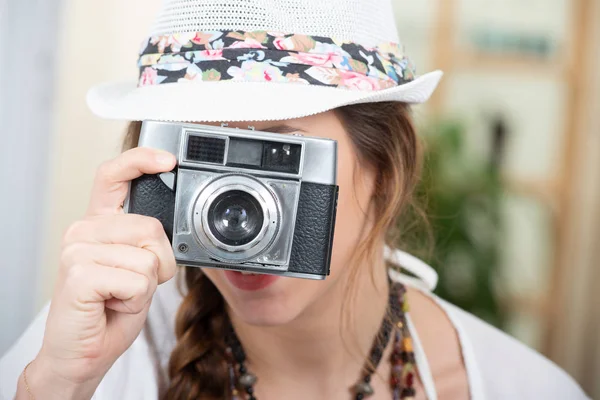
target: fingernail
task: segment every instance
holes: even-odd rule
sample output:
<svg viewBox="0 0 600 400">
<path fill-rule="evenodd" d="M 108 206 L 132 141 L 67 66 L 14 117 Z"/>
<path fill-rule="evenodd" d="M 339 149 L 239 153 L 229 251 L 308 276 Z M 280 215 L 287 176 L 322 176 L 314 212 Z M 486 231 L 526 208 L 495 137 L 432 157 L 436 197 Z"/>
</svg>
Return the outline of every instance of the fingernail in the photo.
<svg viewBox="0 0 600 400">
<path fill-rule="evenodd" d="M 156 161 L 161 164 L 164 165 L 169 165 L 173 164 L 174 160 L 174 156 L 172 154 L 168 153 L 161 153 L 156 156 Z"/>
</svg>

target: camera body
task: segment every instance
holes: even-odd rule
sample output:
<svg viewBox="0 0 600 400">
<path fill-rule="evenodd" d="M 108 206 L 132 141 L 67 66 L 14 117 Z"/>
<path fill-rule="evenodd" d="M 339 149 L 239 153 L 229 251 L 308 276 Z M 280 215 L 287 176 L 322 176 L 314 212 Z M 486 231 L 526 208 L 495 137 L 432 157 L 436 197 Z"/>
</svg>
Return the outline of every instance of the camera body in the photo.
<svg viewBox="0 0 600 400">
<path fill-rule="evenodd" d="M 324 279 L 329 273 L 338 194 L 337 177 L 337 142 L 332 140 L 257 131 L 250 127 L 246 129 L 190 124 L 144 121 L 138 145 L 169 151 L 177 157 L 177 166 L 172 172 L 155 175 L 144 175 L 131 182 L 129 194 L 124 206 L 127 212 L 154 217 L 161 222 L 171 242 L 177 263 L 181 265 L 208 267 L 313 279 Z"/>
</svg>

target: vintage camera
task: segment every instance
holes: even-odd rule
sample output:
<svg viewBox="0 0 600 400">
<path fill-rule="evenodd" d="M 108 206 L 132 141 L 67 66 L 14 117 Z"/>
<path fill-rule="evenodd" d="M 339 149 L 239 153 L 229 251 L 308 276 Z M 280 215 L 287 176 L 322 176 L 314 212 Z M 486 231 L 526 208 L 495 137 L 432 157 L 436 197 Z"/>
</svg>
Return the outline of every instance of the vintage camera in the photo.
<svg viewBox="0 0 600 400">
<path fill-rule="evenodd" d="M 139 146 L 163 149 L 175 155 L 178 161 L 177 167 L 172 172 L 155 175 L 145 175 L 131 182 L 129 195 L 125 205 L 126 212 L 155 217 L 161 222 L 171 242 L 178 264 L 226 269 L 323 280 L 329 273 L 330 262 L 338 194 L 337 177 L 337 142 L 333 140 L 255 131 L 252 127 L 246 129 L 212 126 L 146 121 L 142 126 Z"/>
</svg>

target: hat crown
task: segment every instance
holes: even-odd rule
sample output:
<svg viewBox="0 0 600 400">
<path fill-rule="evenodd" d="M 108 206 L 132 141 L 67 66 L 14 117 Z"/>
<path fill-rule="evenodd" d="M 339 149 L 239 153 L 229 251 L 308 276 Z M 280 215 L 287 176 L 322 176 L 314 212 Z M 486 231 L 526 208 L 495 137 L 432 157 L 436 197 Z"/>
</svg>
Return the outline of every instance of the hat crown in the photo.
<svg viewBox="0 0 600 400">
<path fill-rule="evenodd" d="M 374 46 L 386 42 L 399 42 L 391 0 L 164 0 L 162 8 L 152 29 L 151 36 L 190 32 L 231 30 L 252 31 L 274 31 L 286 33 L 296 33 L 314 36 L 328 37 L 360 44 L 364 46 Z"/>
</svg>

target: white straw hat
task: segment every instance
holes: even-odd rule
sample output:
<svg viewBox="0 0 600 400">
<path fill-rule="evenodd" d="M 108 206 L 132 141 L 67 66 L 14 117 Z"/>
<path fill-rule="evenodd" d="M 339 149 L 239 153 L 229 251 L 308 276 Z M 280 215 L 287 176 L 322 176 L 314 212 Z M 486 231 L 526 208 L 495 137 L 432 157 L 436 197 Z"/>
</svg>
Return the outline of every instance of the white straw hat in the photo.
<svg viewBox="0 0 600 400">
<path fill-rule="evenodd" d="M 420 103 L 428 100 L 443 74 L 439 70 L 417 77 L 412 64 L 404 54 L 398 36 L 390 0 L 165 0 L 149 38 L 144 43 L 139 57 L 140 77 L 139 82 L 108 83 L 91 88 L 87 97 L 89 108 L 99 116 L 112 119 L 181 121 L 185 122 L 279 120 L 307 116 L 350 104 L 389 101 Z"/>
</svg>

